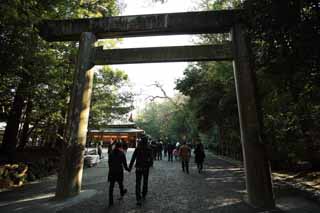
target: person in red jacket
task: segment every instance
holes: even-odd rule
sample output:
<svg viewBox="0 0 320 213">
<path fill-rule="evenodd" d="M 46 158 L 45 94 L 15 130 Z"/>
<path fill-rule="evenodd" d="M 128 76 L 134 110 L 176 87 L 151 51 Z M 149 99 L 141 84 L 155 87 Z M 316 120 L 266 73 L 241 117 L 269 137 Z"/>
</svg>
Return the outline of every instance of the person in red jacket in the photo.
<svg viewBox="0 0 320 213">
<path fill-rule="evenodd" d="M 186 171 L 187 174 L 189 174 L 189 162 L 191 155 L 191 150 L 188 145 L 184 142 L 182 146 L 180 146 L 179 151 L 180 158 L 182 163 L 182 169 L 184 173 Z"/>
</svg>

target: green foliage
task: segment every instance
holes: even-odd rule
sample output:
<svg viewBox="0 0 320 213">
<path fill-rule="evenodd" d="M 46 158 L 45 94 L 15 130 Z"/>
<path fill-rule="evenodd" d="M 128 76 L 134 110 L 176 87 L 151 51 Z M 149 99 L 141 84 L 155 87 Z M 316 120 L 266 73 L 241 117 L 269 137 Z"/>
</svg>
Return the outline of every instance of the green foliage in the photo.
<svg viewBox="0 0 320 213">
<path fill-rule="evenodd" d="M 190 64 L 184 73 L 184 77 L 180 79 L 176 82 L 176 89 L 190 98 L 186 105 L 188 106 L 190 113 L 194 119 L 195 126 L 199 134 L 201 140 L 210 147 L 217 147 L 222 144 L 231 143 L 240 143 L 237 109 L 235 91 L 232 68 L 232 64 L 229 62 L 199 62 L 194 64 Z M 240 1 L 221 0 L 215 1 L 206 0 L 201 3 L 200 8 L 207 10 L 216 10 L 233 8 L 238 6 Z M 210 35 L 200 35 L 198 44 L 219 44 L 225 42 L 229 42 L 229 34 L 212 34 Z"/>
<path fill-rule="evenodd" d="M 146 133 L 154 138 L 159 138 L 161 137 L 160 130 L 160 123 L 158 110 L 158 106 L 159 104 L 152 102 L 151 103 L 146 105 L 143 112 L 139 115 L 137 116 L 136 123 L 140 128 L 144 129 Z"/>
<path fill-rule="evenodd" d="M 284 160 L 288 166 L 301 160 L 309 160 L 314 163 L 319 160 L 314 156 L 319 155 L 320 147 L 320 142 L 316 137 L 319 127 L 319 115 L 320 97 L 318 92 L 320 83 L 320 55 L 319 49 L 316 44 L 320 43 L 319 18 L 319 5 L 318 1 L 268 1 L 264 0 L 259 2 L 247 1 L 244 4 L 248 29 L 254 56 L 254 64 L 257 71 L 259 90 L 264 117 L 265 131 L 265 141 L 272 145 L 273 159 L 279 166 Z"/>
<path fill-rule="evenodd" d="M 241 5 L 239 1 L 225 0 L 219 1 L 204 1 L 206 9 L 225 9 L 239 6 L 245 9 L 244 23 L 247 27 L 253 54 L 253 60 L 258 82 L 258 95 L 262 109 L 264 123 L 263 134 L 264 142 L 271 145 L 272 161 L 274 166 L 290 166 L 302 160 L 308 160 L 315 165 L 319 165 L 320 142 L 318 138 L 319 120 L 319 109 L 320 97 L 318 92 L 320 83 L 319 66 L 320 61 L 318 43 L 320 42 L 319 19 L 318 11 L 320 4 L 316 1 L 251 1 L 247 0 Z M 229 144 L 227 150 L 239 145 L 239 130 L 237 118 L 236 102 L 232 77 L 231 66 L 221 63 L 198 63 L 188 67 L 183 78 L 177 82 L 177 90 L 190 97 L 189 105 L 195 115 L 202 140 L 207 141 L 217 147 L 211 138 L 215 136 L 212 129 L 219 128 L 219 142 L 218 147 Z M 202 35 L 199 43 L 210 44 L 222 42 L 227 39 L 226 35 Z"/>
<path fill-rule="evenodd" d="M 201 62 L 189 66 L 184 73 L 184 77 L 176 82 L 176 89 L 185 95 L 190 97 L 189 101 L 186 104 L 190 110 L 194 122 L 200 137 L 200 140 L 210 148 L 217 149 L 221 148 L 222 146 L 237 147 L 239 152 L 242 152 L 238 144 L 240 144 L 237 107 L 232 68 L 231 63 L 227 62 L 215 62 L 205 63 Z"/>
<path fill-rule="evenodd" d="M 46 42 L 39 37 L 37 28 L 35 27 L 38 22 L 44 19 L 60 19 L 109 16 L 118 15 L 119 9 L 116 0 L 100 0 L 96 1 L 90 0 L 77 0 L 73 1 L 59 0 L 52 1 L 34 0 L 23 1 L 15 0 L 5 0 L 0 2 L 0 59 L 0 108 L 0 121 L 8 121 L 10 113 L 12 114 L 12 104 L 16 96 L 22 97 L 22 117 L 16 121 L 22 124 L 28 122 L 32 127 L 26 132 L 30 138 L 32 131 L 36 138 L 42 138 L 44 141 L 48 134 L 53 135 L 58 133 L 60 138 L 63 136 L 63 130 L 65 125 L 69 99 L 71 89 L 77 54 L 77 44 L 74 42 L 68 42 L 50 43 Z M 105 89 L 97 89 L 96 93 L 100 95 L 99 101 L 93 101 L 93 108 L 101 110 L 107 107 L 95 107 L 95 104 L 100 105 L 114 104 L 119 107 L 119 106 L 132 98 L 130 94 L 117 96 L 115 90 L 109 91 Z M 126 77 L 120 71 L 112 72 L 109 68 L 109 73 L 105 74 L 101 71 L 98 72 L 100 81 L 105 82 L 107 86 L 119 88 L 124 84 Z M 101 120 L 100 115 L 105 117 L 109 113 L 101 114 L 96 111 L 93 112 L 95 119 Z M 107 42 L 109 41 L 102 42 L 107 46 L 114 46 L 116 41 Z M 32 108 L 29 112 L 25 110 L 28 102 Z M 120 114 L 126 112 L 130 107 L 125 108 L 127 109 L 118 110 Z M 103 97 L 101 93 L 105 90 L 110 93 Z M 25 127 L 29 128 L 29 124 Z"/>
<path fill-rule="evenodd" d="M 132 101 L 133 103 L 133 95 L 130 91 L 124 90 L 124 86 L 128 85 L 128 76 L 123 71 L 119 70 L 112 70 L 109 66 L 104 66 L 103 68 L 98 70 L 95 74 L 91 108 L 89 124 L 90 128 L 97 129 L 104 126 L 108 123 L 113 119 L 118 118 L 132 110 L 133 108 Z"/>
<path fill-rule="evenodd" d="M 319 48 L 315 44 L 319 43 L 319 16 L 316 11 L 320 8 L 317 1 L 244 1 L 243 5 L 239 1 L 225 0 L 217 1 L 203 1 L 205 9 L 224 9 L 242 7 L 246 10 L 244 20 L 247 27 L 253 52 L 253 59 L 258 81 L 258 96 L 261 102 L 264 124 L 264 141 L 271 145 L 273 162 L 285 165 L 290 165 L 300 160 L 310 160 L 314 162 L 320 159 L 314 156 L 319 155 L 320 142 L 316 137 L 319 126 L 319 107 L 320 99 L 318 93 L 320 83 L 319 68 Z M 177 82 L 177 90 L 190 97 L 189 105 L 195 115 L 202 140 L 212 143 L 216 147 L 215 140 L 210 140 L 216 136 L 212 129 L 219 128 L 219 142 L 221 146 L 227 143 L 233 147 L 238 145 L 239 137 L 237 121 L 237 113 L 233 79 L 230 64 L 216 63 L 198 63 L 190 66 L 185 70 L 184 77 Z M 209 44 L 220 43 L 227 39 L 227 35 L 201 35 L 199 43 Z"/>
<path fill-rule="evenodd" d="M 146 133 L 155 138 L 168 138 L 173 141 L 180 141 L 185 138 L 189 141 L 197 137 L 197 133 L 192 116 L 189 111 L 184 104 L 184 100 L 182 103 L 178 103 L 178 99 L 184 98 L 180 96 L 176 96 L 171 100 L 167 100 L 160 102 L 151 102 L 145 106 L 142 112 L 139 113 L 136 120 L 137 125 L 146 131 Z"/>
</svg>

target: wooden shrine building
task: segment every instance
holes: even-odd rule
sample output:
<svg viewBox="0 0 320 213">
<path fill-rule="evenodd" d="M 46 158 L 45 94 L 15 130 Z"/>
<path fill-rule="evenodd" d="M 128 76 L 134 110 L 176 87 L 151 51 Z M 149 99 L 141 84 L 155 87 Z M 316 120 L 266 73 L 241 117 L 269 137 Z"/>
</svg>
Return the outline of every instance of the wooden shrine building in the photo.
<svg viewBox="0 0 320 213">
<path fill-rule="evenodd" d="M 127 143 L 129 147 L 135 147 L 136 145 L 136 140 L 139 135 L 144 133 L 144 130 L 138 128 L 135 123 L 131 122 L 123 124 L 113 124 L 107 125 L 105 129 L 97 130 L 89 130 L 88 133 L 88 140 L 91 141 L 99 141 L 103 142 L 103 146 L 107 146 L 107 144 L 108 144 L 115 141 L 123 141 Z"/>
</svg>

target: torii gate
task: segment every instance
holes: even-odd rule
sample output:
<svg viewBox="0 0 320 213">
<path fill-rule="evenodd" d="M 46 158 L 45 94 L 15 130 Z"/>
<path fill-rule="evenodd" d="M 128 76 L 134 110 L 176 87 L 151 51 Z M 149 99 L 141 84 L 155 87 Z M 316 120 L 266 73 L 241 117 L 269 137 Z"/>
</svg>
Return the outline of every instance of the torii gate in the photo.
<svg viewBox="0 0 320 213">
<path fill-rule="evenodd" d="M 261 122 L 259 118 L 256 97 L 255 76 L 249 61 L 249 49 L 246 42 L 246 38 L 240 18 L 242 10 L 223 10 L 215 11 L 158 14 L 96 18 L 65 20 L 46 20 L 39 24 L 40 34 L 46 41 L 76 41 L 80 40 L 77 64 L 74 77 L 73 88 L 70 107 L 67 132 L 68 146 L 64 154 L 62 166 L 58 178 L 56 193 L 56 198 L 63 198 L 79 194 L 81 187 L 84 149 L 86 141 L 87 130 L 94 70 L 92 69 L 94 65 L 101 65 L 161 62 L 228 60 L 233 60 L 240 125 L 242 148 L 244 156 L 244 163 L 249 204 L 258 207 L 272 209 L 275 205 L 269 163 L 266 154 L 265 147 L 261 139 Z M 220 33 L 226 33 L 231 32 L 233 42 L 219 45 L 191 46 L 161 47 L 125 49 L 112 49 L 107 50 L 93 46 L 97 39 L 107 38 L 187 34 Z"/>
</svg>

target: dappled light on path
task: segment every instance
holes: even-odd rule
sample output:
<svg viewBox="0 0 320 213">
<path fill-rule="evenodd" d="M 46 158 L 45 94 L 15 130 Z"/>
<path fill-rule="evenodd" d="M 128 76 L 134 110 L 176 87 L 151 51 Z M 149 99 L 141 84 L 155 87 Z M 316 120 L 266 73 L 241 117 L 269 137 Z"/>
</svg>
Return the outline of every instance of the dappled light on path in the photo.
<svg viewBox="0 0 320 213">
<path fill-rule="evenodd" d="M 54 193 L 50 193 L 46 194 L 42 194 L 32 197 L 21 199 L 17 199 L 19 200 L 12 201 L 1 203 L 0 202 L 0 207 L 10 205 L 23 203 L 32 201 L 36 201 L 44 199 L 52 198 L 54 197 Z"/>
</svg>

